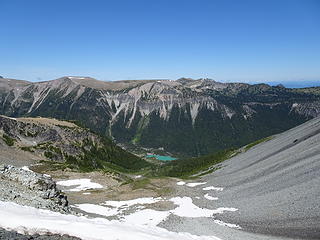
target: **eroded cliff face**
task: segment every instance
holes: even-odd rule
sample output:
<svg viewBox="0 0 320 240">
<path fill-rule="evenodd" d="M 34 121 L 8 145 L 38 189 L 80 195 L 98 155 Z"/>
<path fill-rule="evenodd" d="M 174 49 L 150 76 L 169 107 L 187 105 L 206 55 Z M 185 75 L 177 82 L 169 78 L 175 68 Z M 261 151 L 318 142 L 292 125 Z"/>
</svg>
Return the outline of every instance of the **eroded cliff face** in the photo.
<svg viewBox="0 0 320 240">
<path fill-rule="evenodd" d="M 183 78 L 175 81 L 165 80 L 143 80 L 106 82 L 84 77 L 65 77 L 56 80 L 37 83 L 22 82 L 15 80 L 1 79 L 0 90 L 0 113 L 10 116 L 42 116 L 76 120 L 96 131 L 112 137 L 119 142 L 126 143 L 130 142 L 141 146 L 154 148 L 163 147 L 169 151 L 187 155 L 198 155 L 224 148 L 239 146 L 265 136 L 283 131 L 318 115 L 320 111 L 319 96 L 314 94 L 293 91 L 282 87 L 274 87 L 264 84 L 253 85 L 238 83 L 221 83 L 206 79 L 200 79 L 196 80 Z"/>
</svg>

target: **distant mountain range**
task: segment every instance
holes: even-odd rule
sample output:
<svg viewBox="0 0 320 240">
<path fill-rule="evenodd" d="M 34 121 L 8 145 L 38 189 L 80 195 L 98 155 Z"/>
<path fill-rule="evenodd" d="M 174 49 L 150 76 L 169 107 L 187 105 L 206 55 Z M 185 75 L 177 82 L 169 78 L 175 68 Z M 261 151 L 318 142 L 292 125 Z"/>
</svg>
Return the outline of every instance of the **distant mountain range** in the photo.
<svg viewBox="0 0 320 240">
<path fill-rule="evenodd" d="M 286 87 L 289 88 L 298 88 L 315 87 L 319 87 L 320 85 L 320 80 L 302 80 L 300 81 L 272 81 L 267 83 L 270 85 L 275 86 L 281 84 Z"/>
<path fill-rule="evenodd" d="M 103 135 L 113 138 L 116 142 L 135 145 L 147 148 L 160 148 L 181 156 L 196 156 L 218 151 L 224 149 L 241 146 L 256 140 L 288 129 L 320 115 L 320 88 L 316 87 L 311 88 L 291 89 L 280 86 L 271 86 L 266 84 L 222 83 L 209 79 L 196 79 L 183 78 L 176 80 L 134 80 L 106 82 L 87 77 L 64 77 L 55 80 L 40 82 L 30 82 L 4 78 L 0 79 L 0 114 L 13 117 L 32 116 L 52 117 L 62 119 L 75 120 L 87 127 Z"/>
</svg>

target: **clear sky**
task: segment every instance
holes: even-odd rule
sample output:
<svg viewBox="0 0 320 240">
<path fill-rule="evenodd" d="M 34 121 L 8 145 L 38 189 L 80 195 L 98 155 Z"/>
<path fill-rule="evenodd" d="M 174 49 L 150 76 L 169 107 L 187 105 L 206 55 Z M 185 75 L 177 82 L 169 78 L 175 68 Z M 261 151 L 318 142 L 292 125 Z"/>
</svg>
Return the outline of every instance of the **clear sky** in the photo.
<svg viewBox="0 0 320 240">
<path fill-rule="evenodd" d="M 111 1 L 85 0 L 0 0 L 0 76 L 34 81 L 52 79 L 68 75 L 90 76 L 104 80 L 163 78 L 175 79 L 181 77 L 208 77 L 220 81 L 295 81 L 320 80 L 320 0 L 314 0 L 145 0 Z"/>
</svg>

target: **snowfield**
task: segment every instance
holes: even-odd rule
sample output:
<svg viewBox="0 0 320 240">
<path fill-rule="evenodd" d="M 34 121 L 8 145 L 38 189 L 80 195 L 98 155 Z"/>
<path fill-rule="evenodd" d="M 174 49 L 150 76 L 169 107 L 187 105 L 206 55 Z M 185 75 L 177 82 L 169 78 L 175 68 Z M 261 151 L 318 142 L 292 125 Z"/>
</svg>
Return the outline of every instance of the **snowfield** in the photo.
<svg viewBox="0 0 320 240">
<path fill-rule="evenodd" d="M 167 200 L 160 198 L 141 198 L 125 201 L 106 201 L 103 205 L 87 204 L 78 204 L 74 206 L 86 212 L 108 217 L 114 216 L 118 218 L 120 222 L 130 223 L 136 225 L 144 225 L 156 227 L 159 223 L 167 219 L 167 217 L 171 214 L 181 217 L 195 218 L 206 217 L 210 218 L 217 214 L 222 214 L 227 211 L 232 212 L 239 210 L 235 208 L 230 208 L 222 207 L 224 208 L 211 209 L 201 208 L 197 206 L 193 203 L 192 198 L 184 196 L 186 197 L 175 197 Z M 162 211 L 150 209 L 146 209 L 145 204 L 150 204 L 155 203 L 160 201 L 169 201 L 174 203 L 176 207 L 174 209 L 166 211 Z M 124 211 L 129 209 L 130 207 L 134 207 L 135 212 L 128 215 L 124 215 Z M 217 224 L 227 226 L 232 226 L 232 224 L 226 223 L 216 222 Z M 216 200 L 215 198 L 208 200 Z"/>
<path fill-rule="evenodd" d="M 49 232 L 55 234 L 65 234 L 89 240 L 100 240 L 104 239 L 113 240 L 168 240 L 219 240 L 221 239 L 213 236 L 198 236 L 187 233 L 180 233 L 170 232 L 162 228 L 153 226 L 148 224 L 146 226 L 142 225 L 131 224 L 132 220 L 122 223 L 101 218 L 90 218 L 71 215 L 67 215 L 46 210 L 37 209 L 32 207 L 23 206 L 13 203 L 0 201 L 0 227 L 10 230 L 14 230 L 26 234 L 44 234 Z M 139 218 L 143 217 L 140 212 Z"/>
<path fill-rule="evenodd" d="M 232 228 L 241 229 L 238 225 L 227 223 L 217 219 L 216 216 L 227 212 L 233 212 L 239 210 L 235 208 L 221 207 L 214 209 L 210 209 L 199 207 L 193 203 L 192 197 L 184 196 L 183 197 L 161 198 L 146 197 L 121 201 L 106 201 L 99 204 L 86 203 L 72 205 L 77 208 L 87 213 L 92 216 L 79 216 L 62 214 L 48 210 L 39 209 L 32 207 L 19 205 L 15 203 L 0 201 L 0 227 L 10 230 L 16 231 L 23 234 L 46 234 L 49 232 L 53 234 L 64 234 L 90 240 L 108 239 L 109 240 L 141 240 L 145 239 L 150 240 L 162 240 L 166 239 L 175 240 L 220 240 L 220 238 L 213 236 L 199 236 L 184 232 L 171 232 L 164 228 L 158 227 L 160 223 L 166 220 L 171 216 L 175 216 L 185 218 L 211 218 L 216 224 Z M 85 178 L 60 181 L 56 185 L 67 187 L 66 191 L 80 192 L 80 194 L 90 194 L 90 192 L 81 192 L 90 189 L 96 189 L 103 188 L 103 186 Z M 174 203 L 174 207 L 170 210 L 154 210 L 151 205 L 162 201 Z M 183 181 L 176 183 L 181 186 L 184 185 L 192 188 L 206 184 L 206 182 L 184 183 Z M 224 189 L 210 186 L 202 189 L 206 191 L 211 190 L 221 191 Z M 208 200 L 217 200 L 218 198 L 211 196 L 207 193 L 203 197 Z M 110 220 L 102 217 L 113 217 Z M 95 217 L 99 214 L 101 217 Z"/>
</svg>

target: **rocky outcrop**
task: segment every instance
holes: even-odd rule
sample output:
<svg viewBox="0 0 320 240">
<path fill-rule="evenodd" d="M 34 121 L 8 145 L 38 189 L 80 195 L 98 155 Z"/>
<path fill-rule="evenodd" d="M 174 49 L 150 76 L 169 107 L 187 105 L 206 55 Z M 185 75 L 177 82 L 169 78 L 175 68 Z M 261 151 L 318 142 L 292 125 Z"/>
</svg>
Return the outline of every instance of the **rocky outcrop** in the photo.
<svg viewBox="0 0 320 240">
<path fill-rule="evenodd" d="M 66 197 L 58 188 L 57 190 L 56 184 L 49 175 L 45 175 L 36 173 L 30 170 L 26 167 L 20 168 L 16 168 L 12 166 L 8 165 L 0 165 L 0 187 L 1 185 L 0 200 L 3 201 L 12 201 L 18 204 L 47 209 L 64 213 L 68 213 L 71 211 L 68 205 L 67 195 Z"/>
<path fill-rule="evenodd" d="M 320 116 L 320 110 L 319 105 L 320 107 L 320 101 L 316 101 L 314 102 L 294 103 L 292 105 L 292 106 L 291 110 L 301 115 L 309 116 L 314 117 Z"/>
<path fill-rule="evenodd" d="M 41 235 L 37 234 L 32 235 L 22 234 L 15 231 L 9 231 L 5 229 L 1 228 L 0 229 L 0 239 L 3 240 L 13 240 L 11 239 L 18 240 L 79 240 L 79 238 L 65 235 L 51 234 L 45 234 Z"/>
</svg>

